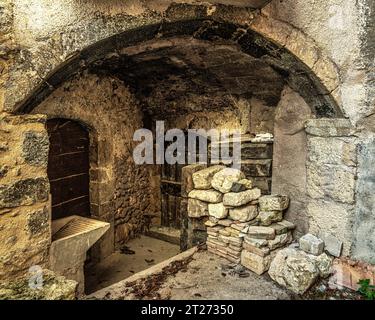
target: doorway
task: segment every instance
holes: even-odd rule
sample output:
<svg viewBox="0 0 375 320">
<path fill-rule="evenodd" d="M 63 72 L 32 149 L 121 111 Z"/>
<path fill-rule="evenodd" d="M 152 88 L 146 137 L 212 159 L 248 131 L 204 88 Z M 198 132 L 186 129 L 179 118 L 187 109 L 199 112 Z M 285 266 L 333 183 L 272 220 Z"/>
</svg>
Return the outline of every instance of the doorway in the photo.
<svg viewBox="0 0 375 320">
<path fill-rule="evenodd" d="M 47 121 L 47 130 L 49 135 L 50 145 L 48 164 L 48 176 L 50 183 L 52 202 L 52 220 L 63 218 L 74 215 L 90 217 L 89 178 L 89 133 L 87 129 L 78 122 L 66 119 L 51 119 Z"/>
</svg>

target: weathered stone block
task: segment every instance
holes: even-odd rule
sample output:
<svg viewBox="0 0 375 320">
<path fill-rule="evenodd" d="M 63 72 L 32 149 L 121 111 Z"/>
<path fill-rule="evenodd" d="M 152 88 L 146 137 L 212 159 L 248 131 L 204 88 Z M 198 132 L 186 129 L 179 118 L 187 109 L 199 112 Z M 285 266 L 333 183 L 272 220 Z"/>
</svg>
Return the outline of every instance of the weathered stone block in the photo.
<svg viewBox="0 0 375 320">
<path fill-rule="evenodd" d="M 203 201 L 210 203 L 218 203 L 222 201 L 223 199 L 223 194 L 215 190 L 194 190 L 189 193 L 189 198 L 197 199 Z"/>
<path fill-rule="evenodd" d="M 272 261 L 268 272 L 271 278 L 281 285 L 289 289 L 298 294 L 304 294 L 315 282 L 319 276 L 324 277 L 330 274 L 331 270 L 332 259 L 325 254 L 318 256 L 310 255 L 301 250 L 289 247 L 278 251 L 275 258 Z"/>
<path fill-rule="evenodd" d="M 288 233 L 280 234 L 281 235 L 276 235 L 275 239 L 272 240 L 268 240 L 268 246 L 270 250 L 274 250 L 284 246 L 290 243 L 293 239 L 292 235 L 289 231 Z"/>
<path fill-rule="evenodd" d="M 209 227 L 213 227 L 217 225 L 218 224 L 210 220 L 208 220 L 205 222 L 205 226 Z"/>
<path fill-rule="evenodd" d="M 353 204 L 355 198 L 355 194 L 356 172 L 355 168 L 349 167 L 325 164 L 323 165 L 319 165 L 312 163 L 308 163 L 307 168 L 307 191 L 309 196 L 314 199 L 321 199 L 330 198 L 338 202 Z"/>
<path fill-rule="evenodd" d="M 188 216 L 192 218 L 198 218 L 202 217 L 207 216 L 209 215 L 208 208 L 208 204 L 205 202 L 195 199 L 188 199 Z"/>
<path fill-rule="evenodd" d="M 211 188 L 211 183 L 214 175 L 225 168 L 225 166 L 217 165 L 198 171 L 194 173 L 193 173 L 192 177 L 195 189 L 198 189 L 207 190 Z"/>
<path fill-rule="evenodd" d="M 227 193 L 231 191 L 233 184 L 238 181 L 245 178 L 244 174 L 239 170 L 230 168 L 226 168 L 218 172 L 213 176 L 211 184 L 213 188 L 223 193 Z"/>
<path fill-rule="evenodd" d="M 31 165 L 36 166 L 47 167 L 48 160 L 49 146 L 49 138 L 47 132 L 39 132 L 29 131 L 24 134 L 24 139 L 22 148 L 23 156 L 26 162 Z"/>
<path fill-rule="evenodd" d="M 272 223 L 282 221 L 283 217 L 283 212 L 281 211 L 260 211 L 258 216 L 257 219 L 262 226 L 270 226 Z"/>
<path fill-rule="evenodd" d="M 262 257 L 266 257 L 270 253 L 270 249 L 267 247 L 260 247 L 260 248 L 256 246 L 250 244 L 246 242 L 243 243 L 243 248 L 249 252 L 257 255 Z"/>
<path fill-rule="evenodd" d="M 48 200 L 49 190 L 49 184 L 47 178 L 37 178 L 33 179 L 27 179 L 18 181 L 10 185 L 0 185 L 0 208 L 11 208 L 16 207 L 22 205 L 31 205 L 37 202 L 43 202 Z"/>
<path fill-rule="evenodd" d="M 222 219 L 218 221 L 218 224 L 222 226 L 227 227 L 232 226 L 230 225 L 234 222 L 230 219 Z"/>
<path fill-rule="evenodd" d="M 49 231 L 50 223 L 50 214 L 46 206 L 45 208 L 29 213 L 27 216 L 27 227 L 29 231 L 32 236 L 40 234 L 46 231 Z"/>
<path fill-rule="evenodd" d="M 245 250 L 243 250 L 241 254 L 241 263 L 243 266 L 259 275 L 260 275 L 267 271 L 269 268 L 271 261 L 271 257 L 270 255 L 263 257 Z"/>
<path fill-rule="evenodd" d="M 251 221 L 252 220 L 256 218 L 258 214 L 258 207 L 255 205 L 246 205 L 246 206 L 234 208 L 229 210 L 229 214 L 232 219 L 236 221 L 245 222 Z"/>
<path fill-rule="evenodd" d="M 218 203 L 216 204 L 210 204 L 208 205 L 209 215 L 214 217 L 218 219 L 225 219 L 228 215 L 228 209 L 222 204 L 224 203 Z"/>
<path fill-rule="evenodd" d="M 194 164 L 192 165 L 184 166 L 182 169 L 182 177 L 181 196 L 184 197 L 188 197 L 188 194 L 194 189 L 194 185 L 192 175 L 196 172 L 205 169 L 207 166 L 207 164 Z"/>
<path fill-rule="evenodd" d="M 313 163 L 320 164 L 342 165 L 347 166 L 356 166 L 357 162 L 357 145 L 355 142 L 354 138 L 330 138 L 330 139 L 319 137 L 309 137 L 308 142 L 308 161 Z"/>
<path fill-rule="evenodd" d="M 319 272 L 314 262 L 307 257 L 306 253 L 295 249 L 287 248 L 279 251 L 276 255 L 275 259 L 271 262 L 270 267 L 268 272 L 271 278 L 279 284 L 289 289 L 298 294 L 302 294 L 308 290 L 318 278 Z"/>
<path fill-rule="evenodd" d="M 252 238 L 258 239 L 262 239 L 269 240 L 275 239 L 276 233 L 275 235 L 275 231 L 273 228 L 261 226 L 250 226 L 248 232 L 248 236 Z"/>
<path fill-rule="evenodd" d="M 40 275 L 43 284 L 40 289 L 34 289 L 30 287 L 30 276 L 7 282 L 2 282 L 0 285 L 0 300 L 73 300 L 76 298 L 78 282 L 72 280 L 68 280 L 62 276 L 58 276 L 49 270 L 43 270 L 35 270 L 35 279 Z"/>
<path fill-rule="evenodd" d="M 341 241 L 331 234 L 327 232 L 320 230 L 318 235 L 320 239 L 324 242 L 325 247 L 325 251 L 332 255 L 332 256 L 339 257 L 341 256 L 341 254 L 343 246 L 343 242 Z"/>
<path fill-rule="evenodd" d="M 251 189 L 253 190 L 249 190 L 237 193 L 226 193 L 223 198 L 223 201 L 224 205 L 232 207 L 237 207 L 245 205 L 254 200 L 258 200 L 261 195 L 261 191 L 258 189 Z"/>
<path fill-rule="evenodd" d="M 300 249 L 301 249 L 307 253 L 309 253 L 317 256 L 323 253 L 324 247 L 324 243 L 322 240 L 311 234 L 307 234 L 302 237 L 299 240 Z"/>
<path fill-rule="evenodd" d="M 260 211 L 282 211 L 287 209 L 289 205 L 289 199 L 287 196 L 279 195 L 267 195 L 259 198 L 259 203 Z"/>
<path fill-rule="evenodd" d="M 258 248 L 264 247 L 268 245 L 268 241 L 264 239 L 257 239 L 247 236 L 245 236 L 244 239 L 244 241 L 251 245 L 252 245 Z"/>
<path fill-rule="evenodd" d="M 275 224 L 271 224 L 269 227 L 273 228 L 275 231 L 276 235 L 284 234 L 288 232 L 290 230 L 287 228 L 288 227 L 279 223 L 273 223 Z"/>
<path fill-rule="evenodd" d="M 305 128 L 306 132 L 310 135 L 314 136 L 327 137 L 333 137 L 348 136 L 352 135 L 354 131 L 352 125 L 348 119 L 311 119 L 306 121 Z"/>
</svg>

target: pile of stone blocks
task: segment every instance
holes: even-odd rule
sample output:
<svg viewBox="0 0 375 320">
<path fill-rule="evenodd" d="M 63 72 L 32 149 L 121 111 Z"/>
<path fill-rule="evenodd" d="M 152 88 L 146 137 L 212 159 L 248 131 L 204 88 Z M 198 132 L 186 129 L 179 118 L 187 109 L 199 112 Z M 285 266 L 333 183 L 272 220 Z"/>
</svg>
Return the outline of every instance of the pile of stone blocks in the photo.
<svg viewBox="0 0 375 320">
<path fill-rule="evenodd" d="M 293 224 L 283 219 L 283 214 L 288 207 L 290 201 L 286 196 L 274 195 L 261 196 L 261 189 L 254 188 L 251 180 L 245 178 L 244 173 L 239 170 L 229 168 L 219 165 L 215 165 L 193 173 L 192 178 L 195 189 L 189 192 L 188 207 L 188 215 L 192 218 L 204 218 L 207 229 L 207 245 L 208 251 L 221 256 L 232 262 L 241 264 L 252 271 L 261 274 L 267 271 L 275 251 L 283 247 L 292 241 L 291 229 L 295 228 Z"/>
<path fill-rule="evenodd" d="M 291 243 L 293 239 L 292 231 L 295 227 L 295 225 L 288 221 L 283 219 L 283 215 L 289 204 L 289 200 L 286 196 L 276 195 L 270 195 L 261 197 L 260 196 L 258 205 L 259 213 L 256 219 L 256 225 L 250 226 L 244 238 L 243 249 L 241 256 L 241 264 L 252 271 L 260 275 L 267 271 L 273 258 L 275 257 L 277 250 Z"/>
</svg>

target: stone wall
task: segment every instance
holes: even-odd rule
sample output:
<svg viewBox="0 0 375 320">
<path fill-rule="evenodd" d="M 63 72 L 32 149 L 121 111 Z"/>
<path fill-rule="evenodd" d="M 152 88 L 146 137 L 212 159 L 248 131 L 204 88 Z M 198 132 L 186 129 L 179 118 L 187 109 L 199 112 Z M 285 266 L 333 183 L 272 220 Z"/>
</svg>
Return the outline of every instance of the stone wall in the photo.
<svg viewBox="0 0 375 320">
<path fill-rule="evenodd" d="M 39 115 L 33 116 L 11 116 L 3 114 L 0 118 L 0 156 L 1 160 L 0 169 L 0 282 L 6 278 L 14 278 L 24 275 L 31 266 L 38 265 L 42 267 L 48 267 L 49 249 L 51 239 L 50 228 L 49 184 L 47 175 L 48 147 L 48 136 L 44 126 L 45 117 Z"/>
<path fill-rule="evenodd" d="M 132 139 L 135 130 L 142 128 L 142 112 L 136 101 L 122 82 L 114 78 L 89 74 L 84 74 L 63 85 L 37 107 L 34 112 L 48 115 L 48 117 L 66 118 L 78 121 L 87 126 L 90 132 L 90 193 L 91 213 L 92 217 L 107 222 L 111 223 L 111 229 L 96 246 L 99 257 L 104 257 L 112 252 L 115 244 L 120 245 L 141 232 L 145 226 L 146 221 L 144 217 L 145 212 L 160 212 L 160 205 L 153 195 L 160 190 L 153 190 L 152 183 L 150 183 L 154 168 L 150 166 L 139 166 L 134 164 L 132 153 L 135 144 Z"/>
<path fill-rule="evenodd" d="M 354 220 L 355 194 L 357 175 L 357 166 L 358 162 L 357 157 L 358 142 L 353 128 L 347 120 L 334 119 L 336 120 L 321 119 L 319 120 L 309 120 L 306 124 L 306 130 L 308 137 L 307 180 L 307 193 L 309 200 L 307 207 L 307 212 L 310 224 L 309 231 L 317 235 L 322 231 L 327 232 L 343 242 L 343 255 L 348 256 L 352 255 L 352 247 L 354 243 L 353 226 Z"/>
</svg>

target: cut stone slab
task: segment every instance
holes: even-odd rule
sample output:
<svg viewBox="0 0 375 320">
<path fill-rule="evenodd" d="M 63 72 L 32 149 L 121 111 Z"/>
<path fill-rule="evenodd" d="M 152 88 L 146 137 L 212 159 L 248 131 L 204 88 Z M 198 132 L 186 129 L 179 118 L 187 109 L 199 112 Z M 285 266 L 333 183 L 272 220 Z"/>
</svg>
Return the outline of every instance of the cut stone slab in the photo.
<svg viewBox="0 0 375 320">
<path fill-rule="evenodd" d="M 242 250 L 241 257 L 241 264 L 248 269 L 259 275 L 261 275 L 268 270 L 271 262 L 271 255 L 265 256 L 267 257 L 262 257 L 256 254 L 250 252 L 246 250 Z"/>
<path fill-rule="evenodd" d="M 228 212 L 229 210 L 222 204 L 224 203 L 218 203 L 216 204 L 210 204 L 208 205 L 208 209 L 209 215 L 214 217 L 218 219 L 224 219 L 228 216 Z"/>
<path fill-rule="evenodd" d="M 273 142 L 274 136 L 273 138 L 273 134 L 269 133 L 263 133 L 259 134 L 256 134 L 255 139 L 254 137 L 251 141 L 254 143 L 267 142 Z"/>
<path fill-rule="evenodd" d="M 269 227 L 273 228 L 275 231 L 276 235 L 279 235 L 287 233 L 289 230 L 286 226 L 280 223 L 273 223 L 275 224 L 271 224 Z"/>
<path fill-rule="evenodd" d="M 201 164 L 193 164 L 185 166 L 182 169 L 181 175 L 182 179 L 181 194 L 182 197 L 188 197 L 189 192 L 193 190 L 194 189 L 194 185 L 192 175 L 196 172 L 201 170 L 207 168 L 207 164 L 203 164 L 199 163 Z"/>
<path fill-rule="evenodd" d="M 282 211 L 287 209 L 289 205 L 289 199 L 287 196 L 279 195 L 267 195 L 259 198 L 259 201 L 260 211 Z"/>
<path fill-rule="evenodd" d="M 282 221 L 283 217 L 283 212 L 281 211 L 260 211 L 258 216 L 257 219 L 262 226 L 269 226 L 273 223 Z"/>
<path fill-rule="evenodd" d="M 211 184 L 213 188 L 223 193 L 227 193 L 230 192 L 233 185 L 233 183 L 240 181 L 240 180 L 245 178 L 245 175 L 239 170 L 231 168 L 226 168 L 218 172 L 213 176 Z"/>
<path fill-rule="evenodd" d="M 248 236 L 252 238 L 258 239 L 271 240 L 275 239 L 276 233 L 275 235 L 275 231 L 273 228 L 261 226 L 250 226 L 248 230 Z"/>
<path fill-rule="evenodd" d="M 246 242 L 243 243 L 243 248 L 249 252 L 257 255 L 262 257 L 266 257 L 270 253 L 270 249 L 267 247 L 263 247 L 257 248 L 259 247 L 250 244 Z"/>
<path fill-rule="evenodd" d="M 232 226 L 230 225 L 234 222 L 230 219 L 222 219 L 218 221 L 218 224 L 222 226 L 227 227 Z"/>
<path fill-rule="evenodd" d="M 322 240 L 311 234 L 307 234 L 303 236 L 299 239 L 299 241 L 300 249 L 306 252 L 317 256 L 323 253 L 324 249 L 324 243 Z"/>
<path fill-rule="evenodd" d="M 338 239 L 331 234 L 327 232 L 323 231 L 319 231 L 318 235 L 320 239 L 324 240 L 325 247 L 325 251 L 335 257 L 340 257 L 342 252 L 343 244 L 343 242 Z"/>
<path fill-rule="evenodd" d="M 234 208 L 229 210 L 229 215 L 233 220 L 242 222 L 246 222 L 250 221 L 254 219 L 258 216 L 258 207 L 255 205 L 246 205 L 246 206 Z"/>
<path fill-rule="evenodd" d="M 213 227 L 217 225 L 218 224 L 210 220 L 208 220 L 205 222 L 205 226 L 209 227 Z"/>
<path fill-rule="evenodd" d="M 198 218 L 206 216 L 210 215 L 209 214 L 208 207 L 208 203 L 195 199 L 188 199 L 188 216 L 192 218 Z"/>
<path fill-rule="evenodd" d="M 276 235 L 275 239 L 271 240 L 268 241 L 268 246 L 270 250 L 274 250 L 279 248 L 285 246 L 291 242 L 292 242 L 293 238 L 291 233 L 289 232 L 284 234 L 278 235 Z"/>
<path fill-rule="evenodd" d="M 268 244 L 267 240 L 263 239 L 255 239 L 248 236 L 245 236 L 244 239 L 245 242 L 258 248 L 264 247 L 268 245 Z"/>
<path fill-rule="evenodd" d="M 74 215 L 52 221 L 51 229 L 52 233 L 52 241 L 50 249 L 50 267 L 52 271 L 67 278 L 78 282 L 77 294 L 80 295 L 84 293 L 84 264 L 87 252 L 107 231 L 110 227 L 110 223 Z"/>
<path fill-rule="evenodd" d="M 241 232 L 245 232 L 243 231 L 245 228 L 247 233 L 247 229 L 246 228 L 250 225 L 247 223 L 240 223 L 236 222 L 231 224 L 231 228 L 232 228 Z"/>
<path fill-rule="evenodd" d="M 194 190 L 189 193 L 189 198 L 195 199 L 210 203 L 217 203 L 221 202 L 223 198 L 223 194 L 215 190 Z"/>
<path fill-rule="evenodd" d="M 319 276 L 324 277 L 330 274 L 331 270 L 332 260 L 325 254 L 318 256 L 311 255 L 299 249 L 289 247 L 284 249 L 279 250 L 271 264 L 268 272 L 271 278 L 279 284 L 289 289 L 298 294 L 304 294 L 315 282 Z"/>
<path fill-rule="evenodd" d="M 206 190 L 211 189 L 211 183 L 214 175 L 218 172 L 226 168 L 225 166 L 219 165 L 215 165 L 199 171 L 193 173 L 192 177 L 195 189 L 201 189 Z"/>
<path fill-rule="evenodd" d="M 252 189 L 253 188 L 253 184 L 251 180 L 247 179 L 241 179 L 240 181 L 236 182 L 234 182 L 230 191 L 233 192 L 237 193 L 240 192 Z"/>
<path fill-rule="evenodd" d="M 234 207 L 239 207 L 247 204 L 254 200 L 257 200 L 261 195 L 261 190 L 256 188 L 253 189 L 237 193 L 230 192 L 232 193 L 226 193 L 223 198 L 223 202 L 225 206 Z"/>
</svg>

